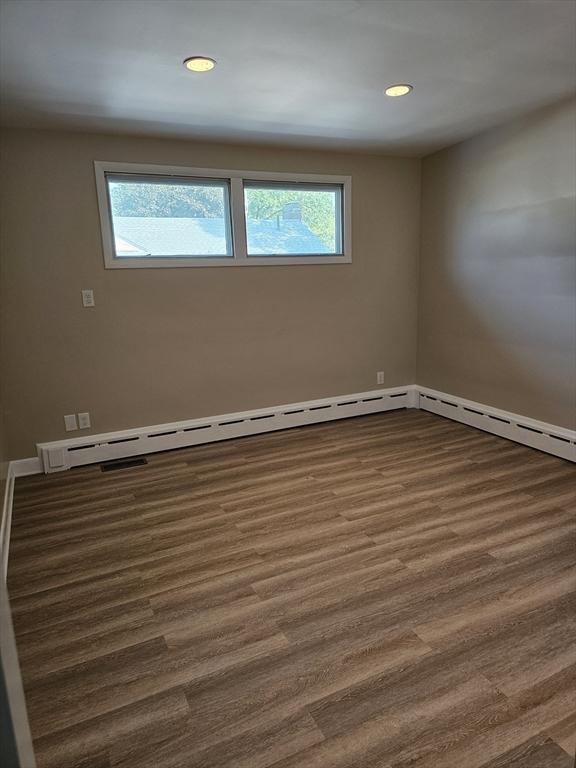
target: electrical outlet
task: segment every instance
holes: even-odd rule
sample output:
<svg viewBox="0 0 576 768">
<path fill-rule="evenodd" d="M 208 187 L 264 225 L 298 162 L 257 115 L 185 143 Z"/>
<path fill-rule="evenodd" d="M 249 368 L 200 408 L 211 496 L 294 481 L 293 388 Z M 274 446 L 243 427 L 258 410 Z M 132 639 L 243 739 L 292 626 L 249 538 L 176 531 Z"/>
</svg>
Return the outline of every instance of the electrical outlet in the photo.
<svg viewBox="0 0 576 768">
<path fill-rule="evenodd" d="M 65 415 L 64 418 L 65 427 L 66 431 L 73 431 L 78 429 L 78 426 L 75 413 L 69 415 Z"/>
<path fill-rule="evenodd" d="M 87 308 L 95 306 L 94 293 L 92 289 L 82 289 L 81 293 L 82 295 L 82 299 L 83 307 Z"/>
<path fill-rule="evenodd" d="M 82 413 L 78 413 L 78 423 L 79 429 L 86 429 L 91 427 L 90 415 L 89 412 L 84 412 Z"/>
<path fill-rule="evenodd" d="M 383 371 L 379 371 L 378 373 L 377 371 L 377 384 L 384 384 L 384 373 Z"/>
</svg>

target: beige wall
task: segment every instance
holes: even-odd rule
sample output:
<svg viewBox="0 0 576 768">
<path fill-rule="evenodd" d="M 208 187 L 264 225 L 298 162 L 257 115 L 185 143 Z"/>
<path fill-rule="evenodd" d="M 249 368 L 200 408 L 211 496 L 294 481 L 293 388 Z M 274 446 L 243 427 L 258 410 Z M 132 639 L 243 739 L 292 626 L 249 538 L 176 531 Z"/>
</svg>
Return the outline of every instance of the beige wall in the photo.
<svg viewBox="0 0 576 768">
<path fill-rule="evenodd" d="M 2 364 L 2 339 L 0 334 L 0 519 L 2 514 L 1 510 L 5 493 L 9 458 L 8 460 L 6 441 L 4 415 L 4 389 L 7 370 Z M 1 309 L 2 307 L 2 282 L 1 253 L 0 256 L 0 324 L 2 315 Z"/>
<path fill-rule="evenodd" d="M 0 519 L 1 517 L 1 510 L 4 498 L 7 477 L 8 465 L 8 457 L 6 445 L 4 419 L 2 395 L 0 382 Z"/>
<path fill-rule="evenodd" d="M 575 428 L 576 349 L 575 114 L 573 101 L 550 108 L 426 158 L 423 163 L 421 266 L 417 383 L 569 428 Z"/>
<path fill-rule="evenodd" d="M 181 141 L 8 129 L 4 134 L 2 251 L 3 255 L 2 368 L 9 371 L 4 382 L 7 441 L 10 459 L 35 455 L 34 442 L 64 438 L 63 414 L 89 410 L 95 433 L 376 388 L 376 370 L 385 371 L 385 386 L 403 385 L 415 380 L 418 231 L 420 194 L 418 161 L 365 155 L 207 145 Z M 104 270 L 93 168 L 94 159 L 104 160 L 296 172 L 350 174 L 353 178 L 353 264 L 340 265 L 144 270 Z M 94 288 L 97 308 L 82 309 L 80 289 Z"/>
</svg>

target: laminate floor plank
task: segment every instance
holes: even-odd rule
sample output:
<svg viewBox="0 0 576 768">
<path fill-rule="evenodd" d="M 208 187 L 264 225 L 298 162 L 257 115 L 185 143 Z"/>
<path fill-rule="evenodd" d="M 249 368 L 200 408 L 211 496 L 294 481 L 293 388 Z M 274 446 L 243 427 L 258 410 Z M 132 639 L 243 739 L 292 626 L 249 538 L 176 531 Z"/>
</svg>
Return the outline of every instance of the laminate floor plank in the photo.
<svg viewBox="0 0 576 768">
<path fill-rule="evenodd" d="M 573 768 L 574 702 L 576 698 L 576 527 L 576 469 L 570 463 L 425 412 L 401 410 L 150 455 L 146 465 L 105 474 L 95 465 L 55 475 L 18 478 L 15 488 L 8 585 L 38 768 L 565 768 Z"/>
<path fill-rule="evenodd" d="M 574 763 L 570 756 L 550 739 L 545 739 L 541 742 L 537 740 L 532 740 L 485 764 L 482 768 L 540 768 L 545 765 L 549 768 L 573 768 Z"/>
<path fill-rule="evenodd" d="M 553 727 L 548 729 L 547 735 L 569 755 L 574 755 L 576 752 L 576 710 L 564 720 L 558 723 Z"/>
</svg>

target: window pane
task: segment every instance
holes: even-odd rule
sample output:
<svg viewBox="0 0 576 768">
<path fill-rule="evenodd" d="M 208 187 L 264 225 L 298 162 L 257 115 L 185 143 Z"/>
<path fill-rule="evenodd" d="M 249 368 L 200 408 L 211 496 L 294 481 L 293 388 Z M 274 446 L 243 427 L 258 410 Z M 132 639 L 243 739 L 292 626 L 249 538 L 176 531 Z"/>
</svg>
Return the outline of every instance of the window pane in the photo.
<svg viewBox="0 0 576 768">
<path fill-rule="evenodd" d="M 107 174 L 107 178 L 115 246 L 116 258 L 177 257 L 232 257 L 230 228 L 229 193 L 227 181 L 219 181 L 113 174 Z"/>
<path fill-rule="evenodd" d="M 342 189 L 341 185 L 263 183 L 259 182 L 244 182 L 248 256 L 315 255 L 342 255 L 341 213 L 342 203 Z"/>
</svg>

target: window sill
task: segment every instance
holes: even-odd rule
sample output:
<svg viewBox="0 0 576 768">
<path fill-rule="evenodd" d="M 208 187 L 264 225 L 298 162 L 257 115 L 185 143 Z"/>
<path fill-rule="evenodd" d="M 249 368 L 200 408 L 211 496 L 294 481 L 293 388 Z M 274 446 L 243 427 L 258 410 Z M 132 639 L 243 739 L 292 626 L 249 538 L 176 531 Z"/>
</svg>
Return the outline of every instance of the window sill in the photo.
<svg viewBox="0 0 576 768">
<path fill-rule="evenodd" d="M 248 267 L 263 266 L 349 264 L 353 261 L 350 255 L 333 256 L 273 256 L 251 257 L 244 259 L 227 257 L 223 258 L 188 258 L 184 257 L 178 258 L 116 258 L 106 261 L 105 265 L 107 269 L 186 268 L 196 267 Z"/>
</svg>

